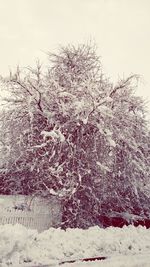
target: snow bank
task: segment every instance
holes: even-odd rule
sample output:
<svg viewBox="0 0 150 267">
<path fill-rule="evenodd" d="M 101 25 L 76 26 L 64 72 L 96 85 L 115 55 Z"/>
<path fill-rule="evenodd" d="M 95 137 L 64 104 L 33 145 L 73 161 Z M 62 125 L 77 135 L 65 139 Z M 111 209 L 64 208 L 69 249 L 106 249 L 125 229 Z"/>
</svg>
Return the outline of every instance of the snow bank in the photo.
<svg viewBox="0 0 150 267">
<path fill-rule="evenodd" d="M 59 229 L 50 228 L 50 229 L 39 234 L 36 230 L 30 230 L 21 225 L 5 225 L 0 227 L 0 257 L 1 266 L 7 266 L 10 264 L 14 266 L 27 266 L 37 264 L 48 264 L 71 259 L 79 259 L 85 257 L 105 256 L 122 255 L 130 255 L 146 253 L 150 252 L 150 230 L 140 226 L 136 228 L 133 226 L 126 226 L 123 228 L 116 228 L 110 227 L 106 229 L 102 229 L 98 227 L 92 227 L 87 230 L 75 229 L 67 229 L 66 231 Z"/>
</svg>

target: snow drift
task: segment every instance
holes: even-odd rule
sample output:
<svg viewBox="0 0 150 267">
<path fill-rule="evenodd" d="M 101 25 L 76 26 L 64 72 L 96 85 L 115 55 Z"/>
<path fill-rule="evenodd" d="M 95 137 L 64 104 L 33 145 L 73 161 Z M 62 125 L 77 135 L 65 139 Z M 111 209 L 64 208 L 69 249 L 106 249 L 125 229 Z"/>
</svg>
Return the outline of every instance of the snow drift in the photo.
<svg viewBox="0 0 150 267">
<path fill-rule="evenodd" d="M 54 264 L 65 260 L 85 258 L 86 257 L 107 256 L 122 255 L 132 255 L 148 253 L 150 249 L 150 230 L 140 226 L 136 228 L 133 226 L 126 226 L 122 228 L 116 228 L 110 227 L 106 229 L 102 229 L 98 227 L 92 227 L 87 230 L 77 229 L 67 229 L 66 231 L 59 229 L 52 228 L 39 234 L 36 230 L 30 230 L 21 225 L 8 225 L 0 226 L 0 261 L 2 267 L 11 264 L 11 266 L 32 266 L 35 264 Z"/>
</svg>

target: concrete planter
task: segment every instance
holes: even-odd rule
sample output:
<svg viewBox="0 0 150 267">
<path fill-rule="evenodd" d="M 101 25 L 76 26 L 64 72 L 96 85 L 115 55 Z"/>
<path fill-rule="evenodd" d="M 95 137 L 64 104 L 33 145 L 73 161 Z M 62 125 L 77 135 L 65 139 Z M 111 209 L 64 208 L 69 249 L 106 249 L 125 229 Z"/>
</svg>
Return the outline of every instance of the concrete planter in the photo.
<svg viewBox="0 0 150 267">
<path fill-rule="evenodd" d="M 48 229 L 51 227 L 59 227 L 61 222 L 61 214 L 62 216 L 61 208 L 61 204 L 59 200 L 55 197 L 52 196 L 49 200 L 48 198 L 48 200 L 44 198 L 38 197 L 19 195 L 0 195 L 0 223 L 1 225 L 8 224 L 13 224 L 13 225 L 18 223 L 23 225 L 31 229 L 36 229 L 40 232 Z"/>
</svg>

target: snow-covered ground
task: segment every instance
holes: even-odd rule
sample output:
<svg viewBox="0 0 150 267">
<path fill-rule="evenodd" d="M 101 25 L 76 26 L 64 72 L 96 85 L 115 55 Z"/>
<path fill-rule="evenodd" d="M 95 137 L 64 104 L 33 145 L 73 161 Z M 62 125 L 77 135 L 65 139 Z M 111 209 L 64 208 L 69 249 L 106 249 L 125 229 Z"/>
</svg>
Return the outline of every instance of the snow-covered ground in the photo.
<svg viewBox="0 0 150 267">
<path fill-rule="evenodd" d="M 103 261 L 98 261 L 87 263 L 81 262 L 83 263 L 78 263 L 66 264 L 62 266 L 65 267 L 150 267 L 150 254 L 146 253 L 148 254 L 138 255 L 129 255 L 123 256 L 125 255 L 119 256 L 113 256 L 108 259 L 107 259 Z"/>
<path fill-rule="evenodd" d="M 9 265 L 15 267 L 20 266 L 24 267 L 29 266 L 43 265 L 52 266 L 58 266 L 58 263 L 66 260 L 86 258 L 91 257 L 105 256 L 109 259 L 95 262 L 84 262 L 68 263 L 61 265 L 64 267 L 91 267 L 143 267 L 150 267 L 150 230 L 140 226 L 136 228 L 134 226 L 130 226 L 122 228 L 116 228 L 110 227 L 106 229 L 102 229 L 98 227 L 92 227 L 87 230 L 75 229 L 67 229 L 66 231 L 59 229 L 50 228 L 49 230 L 39 233 L 35 230 L 28 229 L 21 225 L 5 225 L 0 227 L 0 266 L 4 267 Z"/>
</svg>

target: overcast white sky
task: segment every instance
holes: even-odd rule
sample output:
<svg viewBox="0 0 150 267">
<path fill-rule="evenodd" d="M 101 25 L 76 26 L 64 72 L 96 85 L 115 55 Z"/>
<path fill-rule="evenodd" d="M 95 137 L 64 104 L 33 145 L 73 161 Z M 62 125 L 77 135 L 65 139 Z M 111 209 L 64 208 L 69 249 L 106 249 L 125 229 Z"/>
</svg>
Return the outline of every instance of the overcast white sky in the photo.
<svg viewBox="0 0 150 267">
<path fill-rule="evenodd" d="M 126 75 L 133 73 L 142 74 L 144 83 L 140 84 L 139 93 L 150 101 L 150 0 L 0 0 L 0 74 L 8 74 L 8 70 L 19 64 L 22 66 L 32 65 L 37 57 L 44 61 L 46 57 L 44 51 L 53 51 L 57 48 L 59 44 L 65 44 L 72 43 L 74 44 L 86 42 L 93 38 L 98 47 L 98 52 L 101 57 L 105 73 L 115 81 L 119 76 Z"/>
</svg>

